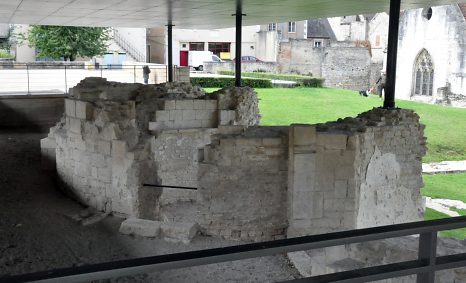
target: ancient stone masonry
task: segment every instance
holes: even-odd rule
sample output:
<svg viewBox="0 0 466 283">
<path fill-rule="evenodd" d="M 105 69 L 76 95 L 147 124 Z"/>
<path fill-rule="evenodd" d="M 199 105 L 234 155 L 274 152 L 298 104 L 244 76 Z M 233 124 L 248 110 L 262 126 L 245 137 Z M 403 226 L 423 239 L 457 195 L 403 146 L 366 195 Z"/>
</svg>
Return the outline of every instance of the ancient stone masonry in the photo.
<svg viewBox="0 0 466 283">
<path fill-rule="evenodd" d="M 287 127 L 252 127 L 244 130 L 240 129 L 230 134 L 226 134 L 228 129 L 219 130 L 219 134 L 214 136 L 211 144 L 205 147 L 203 160 L 199 165 L 199 223 L 206 234 L 228 238 L 260 241 L 284 238 L 287 226 L 286 208 L 287 174 Z"/>
<path fill-rule="evenodd" d="M 374 109 L 355 117 L 317 125 L 292 125 L 288 127 L 257 127 L 260 120 L 257 95 L 252 89 L 229 87 L 209 94 L 187 83 L 173 83 L 150 85 L 113 83 L 100 78 L 87 78 L 71 90 L 71 96 L 66 101 L 66 112 L 61 122 L 51 129 L 49 136 L 41 141 L 42 150 L 48 159 L 56 158 L 56 166 L 60 183 L 81 202 L 104 212 L 155 221 L 149 222 L 129 221 L 123 232 L 144 234 L 149 231 L 152 236 L 157 230 L 141 230 L 143 225 L 160 225 L 163 237 L 189 242 L 198 227 L 205 234 L 227 238 L 257 241 L 398 223 L 422 219 L 421 174 L 421 159 L 425 152 L 423 129 L 416 114 L 409 110 L 392 110 Z M 195 187 L 199 190 L 163 189 L 143 186 L 143 184 Z"/>
<path fill-rule="evenodd" d="M 55 145 L 57 172 L 60 180 L 64 187 L 83 203 L 104 211 L 150 219 L 158 218 L 158 202 L 162 191 L 142 186 L 143 183 L 197 186 L 197 159 L 198 149 L 210 142 L 210 132 L 220 124 L 230 124 L 249 125 L 258 121 L 257 97 L 253 95 L 249 100 L 252 106 L 246 106 L 248 100 L 240 98 L 252 89 L 244 88 L 229 105 L 227 109 L 218 108 L 218 102 L 225 95 L 230 95 L 228 90 L 216 92 L 212 97 L 206 96 L 203 90 L 186 83 L 171 83 L 156 85 L 125 84 L 109 82 L 100 78 L 87 78 L 71 90 L 69 99 L 66 99 L 66 112 L 64 117 L 42 142 L 44 152 L 53 157 L 51 151 Z M 243 108 L 251 112 L 247 114 L 240 114 Z M 255 120 L 250 117 L 253 113 L 257 113 Z M 165 199 L 170 199 L 170 193 L 167 192 Z M 238 103 L 239 108 L 235 109 L 234 103 Z"/>
<path fill-rule="evenodd" d="M 419 124 L 419 117 L 410 110 L 393 110 L 373 109 L 354 118 L 340 119 L 336 122 L 314 125 L 292 125 L 290 129 L 288 208 L 289 225 L 288 236 L 315 234 L 420 220 L 423 212 L 420 190 L 422 186 L 421 172 L 422 168 L 421 159 L 426 150 L 423 135 L 423 125 Z"/>
</svg>

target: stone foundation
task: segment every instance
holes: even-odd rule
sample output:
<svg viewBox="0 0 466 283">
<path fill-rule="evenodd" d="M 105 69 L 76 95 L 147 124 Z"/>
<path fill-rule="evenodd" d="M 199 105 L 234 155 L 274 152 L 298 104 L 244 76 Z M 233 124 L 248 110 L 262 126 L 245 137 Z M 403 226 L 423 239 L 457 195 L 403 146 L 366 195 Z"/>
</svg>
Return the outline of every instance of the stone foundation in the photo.
<svg viewBox="0 0 466 283">
<path fill-rule="evenodd" d="M 42 142 L 44 152 L 51 159 L 55 151 L 58 176 L 63 186 L 81 202 L 100 210 L 137 218 L 165 221 L 162 211 L 165 205 L 170 205 L 170 218 L 182 222 L 198 222 L 202 233 L 226 238 L 257 241 L 398 223 L 422 219 L 421 176 L 421 159 L 425 152 L 423 129 L 416 114 L 409 110 L 390 110 L 374 109 L 355 117 L 319 125 L 292 125 L 288 127 L 259 127 L 258 99 L 253 89 L 228 87 L 208 95 L 201 89 L 186 83 L 173 83 L 150 85 L 113 83 L 99 78 L 87 78 L 71 90 L 71 98 L 66 100 L 66 115 Z M 142 184 L 196 187 L 198 191 L 147 187 Z M 188 202 L 190 209 L 177 211 L 176 203 Z"/>
</svg>

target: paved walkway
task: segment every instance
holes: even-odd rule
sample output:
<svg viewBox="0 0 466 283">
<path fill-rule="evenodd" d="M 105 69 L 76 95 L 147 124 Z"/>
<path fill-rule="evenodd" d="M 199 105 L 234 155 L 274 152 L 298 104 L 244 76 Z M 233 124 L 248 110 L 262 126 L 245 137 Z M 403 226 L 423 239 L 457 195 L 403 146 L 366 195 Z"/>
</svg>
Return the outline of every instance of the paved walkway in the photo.
<svg viewBox="0 0 466 283">
<path fill-rule="evenodd" d="M 462 161 L 446 161 L 431 163 L 426 163 L 422 165 L 424 175 L 425 174 L 446 173 L 465 172 L 466 172 L 466 160 Z"/>
</svg>

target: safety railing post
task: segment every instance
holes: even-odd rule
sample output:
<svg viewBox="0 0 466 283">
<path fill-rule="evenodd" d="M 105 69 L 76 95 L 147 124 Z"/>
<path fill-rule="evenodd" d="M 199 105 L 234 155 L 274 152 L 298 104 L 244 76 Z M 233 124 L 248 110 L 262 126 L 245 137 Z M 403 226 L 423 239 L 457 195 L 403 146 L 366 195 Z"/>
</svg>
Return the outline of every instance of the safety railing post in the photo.
<svg viewBox="0 0 466 283">
<path fill-rule="evenodd" d="M 29 66 L 30 65 L 26 64 L 27 74 L 27 85 L 28 89 L 27 94 L 30 95 L 30 83 L 29 70 Z"/>
<path fill-rule="evenodd" d="M 434 283 L 435 279 L 435 264 L 437 248 L 437 231 L 431 232 L 421 233 L 419 239 L 419 243 L 418 260 L 425 266 L 429 267 L 427 272 L 421 273 L 417 275 L 417 283 Z"/>
<path fill-rule="evenodd" d="M 100 70 L 100 76 L 102 79 L 103 75 L 103 66 L 101 65 L 99 66 Z"/>
<path fill-rule="evenodd" d="M 67 67 L 65 64 L 64 68 L 65 80 L 65 92 L 63 93 L 68 94 L 67 81 Z"/>
<path fill-rule="evenodd" d="M 133 71 L 134 79 L 134 83 L 136 83 L 136 67 L 137 66 L 133 65 Z"/>
</svg>

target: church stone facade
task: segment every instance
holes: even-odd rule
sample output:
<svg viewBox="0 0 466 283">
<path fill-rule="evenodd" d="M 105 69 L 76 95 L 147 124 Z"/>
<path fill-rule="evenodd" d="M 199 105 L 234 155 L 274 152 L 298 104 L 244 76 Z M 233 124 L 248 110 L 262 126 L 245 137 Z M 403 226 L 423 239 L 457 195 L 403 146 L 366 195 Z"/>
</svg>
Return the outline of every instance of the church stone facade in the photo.
<svg viewBox="0 0 466 283">
<path fill-rule="evenodd" d="M 402 99 L 409 99 L 427 102 L 448 104 L 454 106 L 466 106 L 466 4 L 451 5 L 404 11 L 400 18 L 400 25 L 398 55 L 397 79 L 396 92 L 398 97 Z"/>
</svg>

